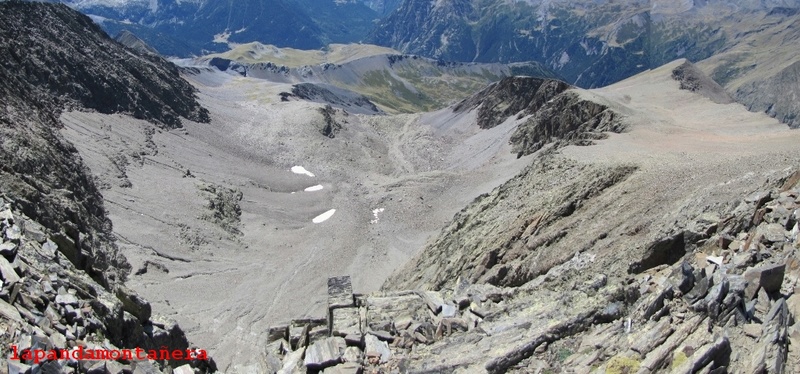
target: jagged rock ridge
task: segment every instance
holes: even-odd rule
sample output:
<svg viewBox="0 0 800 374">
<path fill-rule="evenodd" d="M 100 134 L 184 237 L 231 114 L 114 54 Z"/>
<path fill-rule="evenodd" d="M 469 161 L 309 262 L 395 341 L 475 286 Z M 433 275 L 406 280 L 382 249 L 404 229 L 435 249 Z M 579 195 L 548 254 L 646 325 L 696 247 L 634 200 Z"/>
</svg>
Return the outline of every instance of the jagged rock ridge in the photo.
<svg viewBox="0 0 800 374">
<path fill-rule="evenodd" d="M 522 116 L 534 113 L 538 110 L 547 102 L 570 87 L 570 85 L 560 81 L 539 78 L 523 77 L 510 77 L 493 84 L 466 99 L 452 108 L 454 112 L 461 112 L 478 108 L 478 126 L 483 129 L 495 127 L 510 116 L 518 113 Z"/>
<path fill-rule="evenodd" d="M 61 105 L 90 108 L 103 113 L 128 113 L 137 118 L 163 123 L 165 127 L 180 127 L 180 117 L 199 122 L 209 122 L 208 112 L 198 104 L 194 96 L 195 90 L 189 83 L 180 78 L 177 67 L 154 55 L 136 55 L 111 39 L 89 18 L 62 5 L 43 6 L 36 3 L 9 2 L 3 4 L 0 48 L 5 58 L 2 64 L 2 77 L 7 80 L 14 75 L 21 74 L 28 86 L 49 95 Z"/>
<path fill-rule="evenodd" d="M 122 30 L 114 39 L 121 44 L 136 51 L 141 54 L 151 53 L 152 54 L 159 54 L 155 49 L 151 47 L 145 42 L 132 33 L 126 30 Z"/>
</svg>

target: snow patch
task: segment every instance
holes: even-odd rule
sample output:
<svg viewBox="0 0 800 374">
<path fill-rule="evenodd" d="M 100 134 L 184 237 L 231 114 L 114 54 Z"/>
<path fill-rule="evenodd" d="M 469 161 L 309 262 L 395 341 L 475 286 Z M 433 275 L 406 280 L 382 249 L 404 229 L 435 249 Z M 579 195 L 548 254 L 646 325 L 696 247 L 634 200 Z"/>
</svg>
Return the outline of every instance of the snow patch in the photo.
<svg viewBox="0 0 800 374">
<path fill-rule="evenodd" d="M 321 185 L 314 185 L 316 186 L 311 186 L 304 189 L 305 192 L 310 192 L 319 191 L 323 189 L 323 186 Z"/>
<path fill-rule="evenodd" d="M 298 174 L 302 174 L 306 175 L 310 177 L 315 177 L 315 175 L 307 170 L 302 166 L 294 166 L 290 169 L 293 173 Z"/>
<path fill-rule="evenodd" d="M 379 221 L 379 213 L 381 213 L 386 209 L 382 208 L 377 208 L 372 211 L 374 218 L 375 219 L 370 220 L 370 223 L 373 224 L 377 224 Z"/>
<path fill-rule="evenodd" d="M 323 222 L 327 220 L 333 216 L 336 211 L 336 209 L 331 209 L 319 215 L 312 220 L 313 223 L 318 224 Z"/>
</svg>

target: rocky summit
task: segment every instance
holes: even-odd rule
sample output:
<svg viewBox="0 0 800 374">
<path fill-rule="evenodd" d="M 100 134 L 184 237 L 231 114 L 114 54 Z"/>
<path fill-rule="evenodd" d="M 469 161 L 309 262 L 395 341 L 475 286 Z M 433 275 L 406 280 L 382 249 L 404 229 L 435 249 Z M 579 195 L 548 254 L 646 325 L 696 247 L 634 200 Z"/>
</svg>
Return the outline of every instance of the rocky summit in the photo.
<svg viewBox="0 0 800 374">
<path fill-rule="evenodd" d="M 67 1 L 75 8 L 95 12 L 89 18 L 62 3 L 0 1 L 0 236 L 0 372 L 21 373 L 790 373 L 800 371 L 800 167 L 800 135 L 795 128 L 796 54 L 795 1 L 516 1 L 463 0 L 421 1 L 325 1 L 313 15 L 310 1 L 288 0 L 267 3 Z M 263 44 L 248 38 L 270 29 L 278 39 L 324 44 L 326 35 L 362 35 L 365 23 L 377 27 L 372 37 L 395 48 L 337 44 L 313 52 Z M 156 34 L 171 30 L 163 39 L 176 44 L 187 31 L 189 47 L 230 43 L 231 50 L 169 61 L 148 45 Z M 372 18 L 349 29 L 336 29 L 338 11 L 348 7 Z M 523 50 L 542 54 L 535 62 L 506 63 Z M 112 40 L 95 21 L 106 28 L 132 26 Z M 458 55 L 459 63 L 435 58 Z"/>
</svg>

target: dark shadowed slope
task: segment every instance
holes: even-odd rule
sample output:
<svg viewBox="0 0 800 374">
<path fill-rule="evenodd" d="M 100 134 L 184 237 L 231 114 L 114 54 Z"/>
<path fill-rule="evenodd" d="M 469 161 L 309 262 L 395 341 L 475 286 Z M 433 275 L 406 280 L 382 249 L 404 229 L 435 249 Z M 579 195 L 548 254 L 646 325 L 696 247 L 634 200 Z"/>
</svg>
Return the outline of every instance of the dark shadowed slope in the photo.
<svg viewBox="0 0 800 374">
<path fill-rule="evenodd" d="M 180 77 L 177 67 L 159 57 L 149 55 L 139 56 L 112 40 L 90 19 L 63 5 L 44 6 L 40 3 L 3 3 L 3 11 L 0 15 L 0 53 L 4 56 L 0 70 L 0 76 L 5 82 L 16 74 L 29 85 L 35 86 L 35 90 L 50 97 L 60 104 L 78 105 L 105 113 L 128 113 L 137 118 L 159 122 L 168 127 L 180 127 L 180 116 L 199 122 L 209 122 L 208 112 L 196 102 L 194 95 L 195 89 Z"/>
</svg>

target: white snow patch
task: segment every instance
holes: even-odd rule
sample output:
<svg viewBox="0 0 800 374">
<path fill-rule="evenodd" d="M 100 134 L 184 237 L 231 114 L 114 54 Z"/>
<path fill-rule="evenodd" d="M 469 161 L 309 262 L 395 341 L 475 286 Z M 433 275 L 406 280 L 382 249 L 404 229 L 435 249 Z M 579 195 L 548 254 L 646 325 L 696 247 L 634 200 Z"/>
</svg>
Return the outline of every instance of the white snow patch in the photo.
<svg viewBox="0 0 800 374">
<path fill-rule="evenodd" d="M 336 209 L 331 209 L 319 215 L 312 220 L 312 222 L 316 224 L 321 223 L 327 220 L 333 216 L 336 211 Z"/>
<path fill-rule="evenodd" d="M 323 189 L 323 186 L 321 185 L 316 185 L 314 186 L 308 187 L 303 190 L 306 192 L 310 192 L 319 191 Z"/>
<path fill-rule="evenodd" d="M 304 174 L 310 177 L 315 177 L 315 175 L 307 170 L 302 166 L 293 166 L 291 169 L 292 172 L 296 174 Z"/>
<path fill-rule="evenodd" d="M 375 219 L 370 220 L 371 225 L 372 224 L 375 224 L 379 222 L 379 213 L 381 213 L 386 209 L 382 208 L 377 208 L 372 211 L 374 218 Z"/>
</svg>

